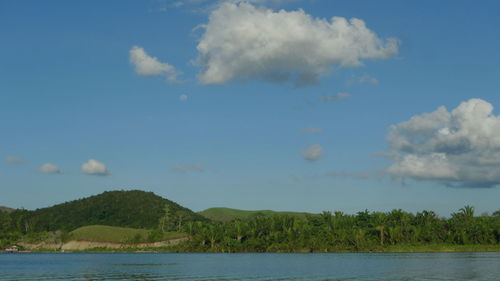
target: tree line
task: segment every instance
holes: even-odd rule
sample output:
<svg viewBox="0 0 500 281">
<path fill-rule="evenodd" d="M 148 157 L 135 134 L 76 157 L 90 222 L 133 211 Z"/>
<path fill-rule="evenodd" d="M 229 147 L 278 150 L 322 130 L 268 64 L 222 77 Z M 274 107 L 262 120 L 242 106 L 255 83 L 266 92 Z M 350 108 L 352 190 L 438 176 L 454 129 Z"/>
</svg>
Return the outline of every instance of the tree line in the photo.
<svg viewBox="0 0 500 281">
<path fill-rule="evenodd" d="M 373 212 L 365 211 L 352 215 L 339 212 L 324 212 L 319 215 L 312 215 L 304 217 L 286 215 L 266 216 L 258 216 L 245 220 L 236 220 L 228 222 L 190 222 L 185 225 L 184 231 L 190 234 L 192 238 L 184 243 L 178 246 L 176 250 L 190 252 L 322 252 L 382 250 L 388 247 L 402 245 L 431 245 L 435 244 L 458 245 L 498 245 L 500 241 L 500 210 L 491 215 L 474 216 L 474 207 L 466 206 L 447 218 L 441 218 L 432 211 L 424 211 L 414 214 L 400 210 L 395 210 L 388 212 Z"/>
<path fill-rule="evenodd" d="M 188 252 L 327 252 L 350 251 L 375 251 L 395 247 L 409 245 L 419 246 L 426 245 L 500 245 L 500 210 L 488 215 L 475 216 L 473 206 L 465 206 L 447 218 L 439 217 L 434 211 L 425 211 L 414 213 L 407 212 L 400 209 L 387 212 L 370 212 L 366 210 L 355 214 L 346 214 L 342 212 L 326 212 L 316 215 L 299 216 L 287 215 L 257 215 L 253 217 L 225 222 L 218 222 L 200 218 L 187 209 L 163 202 L 163 207 L 156 211 L 156 223 L 144 228 L 152 230 L 149 240 L 161 240 L 167 232 L 183 232 L 191 238 L 169 250 Z M 37 229 L 37 225 L 33 220 L 33 211 L 17 210 L 11 212 L 0 212 L 0 248 L 23 238 L 36 236 L 48 232 L 46 228 Z M 52 229 L 48 231 L 62 230 L 62 236 L 73 229 Z"/>
</svg>

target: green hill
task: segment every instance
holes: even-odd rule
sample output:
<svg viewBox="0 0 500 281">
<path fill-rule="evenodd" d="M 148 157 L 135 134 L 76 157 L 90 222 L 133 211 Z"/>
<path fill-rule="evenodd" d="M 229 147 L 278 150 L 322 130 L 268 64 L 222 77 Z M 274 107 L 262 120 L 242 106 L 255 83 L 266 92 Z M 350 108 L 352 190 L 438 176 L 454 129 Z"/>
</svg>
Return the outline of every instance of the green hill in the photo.
<svg viewBox="0 0 500 281">
<path fill-rule="evenodd" d="M 237 219 L 248 219 L 257 216 L 263 216 L 286 215 L 304 217 L 310 215 L 315 215 L 310 213 L 296 212 L 287 212 L 267 210 L 253 210 L 255 211 L 234 209 L 228 208 L 218 207 L 216 208 L 210 208 L 205 210 L 198 213 L 204 217 L 216 221 L 229 221 Z"/>
<path fill-rule="evenodd" d="M 97 225 L 103 225 L 136 228 L 154 228 L 158 226 L 159 219 L 165 214 L 165 207 L 168 206 L 169 214 L 174 218 L 169 222 L 174 223 L 175 218 L 183 221 L 182 223 L 189 221 L 203 221 L 207 219 L 167 199 L 161 197 L 151 192 L 147 192 L 136 190 L 131 191 L 110 191 L 97 195 L 56 205 L 51 207 L 29 211 L 27 215 L 29 218 L 31 229 L 37 231 L 49 231 L 62 230 L 71 231 L 82 226 Z"/>
</svg>

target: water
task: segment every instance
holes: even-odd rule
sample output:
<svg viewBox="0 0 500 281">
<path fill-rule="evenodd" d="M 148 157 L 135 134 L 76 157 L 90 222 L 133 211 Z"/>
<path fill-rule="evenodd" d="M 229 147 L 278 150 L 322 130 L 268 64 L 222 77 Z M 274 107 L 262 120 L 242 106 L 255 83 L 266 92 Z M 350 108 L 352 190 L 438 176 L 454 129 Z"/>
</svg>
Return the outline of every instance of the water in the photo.
<svg viewBox="0 0 500 281">
<path fill-rule="evenodd" d="M 500 253 L 418 253 L 386 254 L 151 254 L 0 254 L 0 280 L 94 280 L 212 280 L 330 280 L 419 280 L 500 280 Z"/>
</svg>

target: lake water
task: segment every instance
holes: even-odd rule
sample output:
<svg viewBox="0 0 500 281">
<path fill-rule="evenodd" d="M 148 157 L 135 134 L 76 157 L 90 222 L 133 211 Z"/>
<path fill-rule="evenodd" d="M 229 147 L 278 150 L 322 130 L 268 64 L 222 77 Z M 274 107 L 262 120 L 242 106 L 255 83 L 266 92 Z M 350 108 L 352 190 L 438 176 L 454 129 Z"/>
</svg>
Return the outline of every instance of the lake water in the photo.
<svg viewBox="0 0 500 281">
<path fill-rule="evenodd" d="M 500 253 L 419 253 L 377 254 L 71 254 L 0 254 L 0 280 L 144 280 L 298 280 L 420 280 L 500 280 Z"/>
</svg>

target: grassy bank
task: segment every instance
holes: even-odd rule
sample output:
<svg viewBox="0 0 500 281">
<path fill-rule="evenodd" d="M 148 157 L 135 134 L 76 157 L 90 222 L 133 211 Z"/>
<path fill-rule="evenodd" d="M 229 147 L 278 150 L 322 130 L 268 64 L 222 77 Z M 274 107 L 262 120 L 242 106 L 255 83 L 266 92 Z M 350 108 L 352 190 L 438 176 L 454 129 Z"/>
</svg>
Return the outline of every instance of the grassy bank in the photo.
<svg viewBox="0 0 500 281">
<path fill-rule="evenodd" d="M 187 236 L 185 233 L 177 232 L 170 232 L 162 233 L 159 235 L 151 230 L 121 227 L 98 225 L 93 225 L 91 226 L 87 226 L 81 227 L 71 232 L 69 237 L 71 240 L 75 240 L 97 242 L 126 243 L 134 243 L 149 242 L 173 239 Z M 151 236 L 155 234 L 155 238 Z"/>
<path fill-rule="evenodd" d="M 146 240 L 150 234 L 150 230 L 120 227 L 116 227 L 99 225 L 94 225 L 88 226 L 81 227 L 75 230 L 70 233 L 70 238 L 73 240 L 94 241 L 97 242 L 106 242 L 123 243 L 130 242 L 134 240 L 138 242 Z"/>
</svg>

